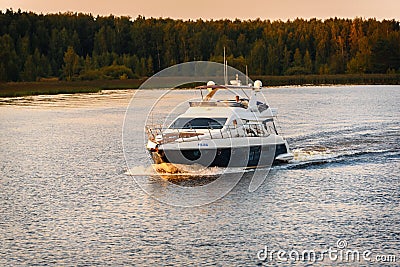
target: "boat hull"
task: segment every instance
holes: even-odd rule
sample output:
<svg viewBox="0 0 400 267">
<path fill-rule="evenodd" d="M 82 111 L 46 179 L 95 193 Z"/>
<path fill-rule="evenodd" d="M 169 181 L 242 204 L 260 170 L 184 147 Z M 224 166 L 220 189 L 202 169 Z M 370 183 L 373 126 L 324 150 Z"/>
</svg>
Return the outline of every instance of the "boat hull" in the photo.
<svg viewBox="0 0 400 267">
<path fill-rule="evenodd" d="M 155 164 L 167 163 L 191 165 L 194 164 L 198 164 L 207 167 L 245 167 L 250 168 L 263 167 L 267 167 L 282 161 L 276 159 L 280 155 L 289 153 L 285 142 L 280 144 L 255 145 L 240 147 L 232 147 L 196 148 L 176 149 L 170 148 L 154 150 L 149 150 L 151 156 Z"/>
</svg>

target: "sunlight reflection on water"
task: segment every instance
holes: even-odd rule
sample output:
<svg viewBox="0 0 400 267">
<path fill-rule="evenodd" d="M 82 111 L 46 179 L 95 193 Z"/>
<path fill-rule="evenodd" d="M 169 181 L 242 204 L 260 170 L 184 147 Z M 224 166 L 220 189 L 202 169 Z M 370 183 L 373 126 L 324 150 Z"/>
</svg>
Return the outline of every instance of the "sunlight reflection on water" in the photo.
<svg viewBox="0 0 400 267">
<path fill-rule="evenodd" d="M 263 90 L 271 106 L 279 108 L 278 120 L 282 134 L 287 138 L 296 155 L 292 163 L 274 167 L 261 187 L 253 193 L 247 192 L 252 172 L 245 174 L 239 183 L 227 196 L 209 205 L 192 208 L 172 207 L 159 202 L 143 192 L 128 173 L 122 150 L 121 135 L 124 113 L 134 90 L 108 91 L 98 94 L 43 96 L 6 100 L 0 98 L 0 168 L 2 172 L 0 196 L 0 266 L 25 265 L 226 265 L 230 264 L 246 266 L 259 264 L 255 254 L 266 245 L 275 249 L 317 249 L 335 245 L 338 238 L 345 239 L 351 248 L 370 249 L 375 253 L 398 254 L 399 240 L 400 204 L 399 179 L 400 159 L 399 86 L 343 86 L 339 87 L 275 88 Z M 136 161 L 138 166 L 130 172 L 143 178 L 155 195 L 162 193 L 170 186 L 166 180 L 148 173 L 151 162 L 143 147 L 138 147 Z M 176 102 L 196 96 L 194 91 L 182 90 L 169 99 L 171 107 Z M 208 181 L 206 176 L 186 185 L 195 186 Z M 339 265 L 340 263 L 327 261 L 318 265 Z M 151 90 L 148 99 L 143 99 L 143 106 L 151 100 Z M 143 133 L 140 126 L 133 134 Z"/>
</svg>

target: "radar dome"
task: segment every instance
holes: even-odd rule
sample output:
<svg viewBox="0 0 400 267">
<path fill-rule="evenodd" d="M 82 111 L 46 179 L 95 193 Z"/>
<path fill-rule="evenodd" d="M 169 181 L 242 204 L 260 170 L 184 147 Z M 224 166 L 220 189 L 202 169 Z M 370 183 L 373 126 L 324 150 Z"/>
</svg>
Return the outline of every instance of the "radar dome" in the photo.
<svg viewBox="0 0 400 267">
<path fill-rule="evenodd" d="M 208 81 L 207 84 L 207 86 L 212 86 L 216 84 L 212 81 Z"/>
<path fill-rule="evenodd" d="M 254 83 L 254 87 L 258 89 L 260 89 L 262 86 L 262 82 L 260 80 L 256 80 Z"/>
</svg>

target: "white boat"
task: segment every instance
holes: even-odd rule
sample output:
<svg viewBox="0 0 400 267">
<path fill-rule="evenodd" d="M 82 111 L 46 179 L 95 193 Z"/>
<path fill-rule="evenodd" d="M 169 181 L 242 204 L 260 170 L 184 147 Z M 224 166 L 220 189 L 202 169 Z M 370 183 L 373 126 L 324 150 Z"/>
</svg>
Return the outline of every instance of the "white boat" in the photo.
<svg viewBox="0 0 400 267">
<path fill-rule="evenodd" d="M 197 164 L 207 167 L 242 167 L 246 168 L 269 167 L 274 163 L 281 162 L 287 162 L 293 159 L 293 155 L 290 151 L 287 141 L 278 134 L 274 120 L 278 111 L 258 100 L 257 96 L 262 88 L 262 83 L 258 79 L 254 84 L 243 85 L 237 77 L 236 80 L 230 81 L 230 85 L 216 85 L 213 81 L 209 81 L 205 86 L 196 87 L 201 90 L 208 89 L 208 94 L 200 100 L 189 102 L 189 106 L 185 113 L 180 115 L 167 127 L 147 125 L 146 129 L 148 136 L 147 148 L 155 164 L 168 163 L 190 165 Z M 214 95 L 220 90 L 242 90 L 243 94 L 251 89 L 250 97 L 235 94 L 234 99 L 215 100 Z"/>
</svg>

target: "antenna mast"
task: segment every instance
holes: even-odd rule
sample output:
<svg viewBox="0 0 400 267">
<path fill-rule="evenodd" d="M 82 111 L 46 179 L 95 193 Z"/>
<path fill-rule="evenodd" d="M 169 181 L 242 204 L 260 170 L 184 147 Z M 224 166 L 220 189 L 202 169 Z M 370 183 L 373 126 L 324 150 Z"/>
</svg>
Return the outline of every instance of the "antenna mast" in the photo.
<svg viewBox="0 0 400 267">
<path fill-rule="evenodd" d="M 226 75 L 225 80 L 225 85 L 228 85 L 228 67 L 227 60 L 226 59 L 225 64 L 226 72 L 225 70 Z"/>
<path fill-rule="evenodd" d="M 246 64 L 246 85 L 249 85 L 248 80 L 248 67 Z"/>
<path fill-rule="evenodd" d="M 224 49 L 223 53 L 224 57 L 223 59 L 224 69 L 224 82 L 226 86 L 227 84 L 227 67 L 226 54 L 226 50 L 224 45 Z"/>
</svg>

